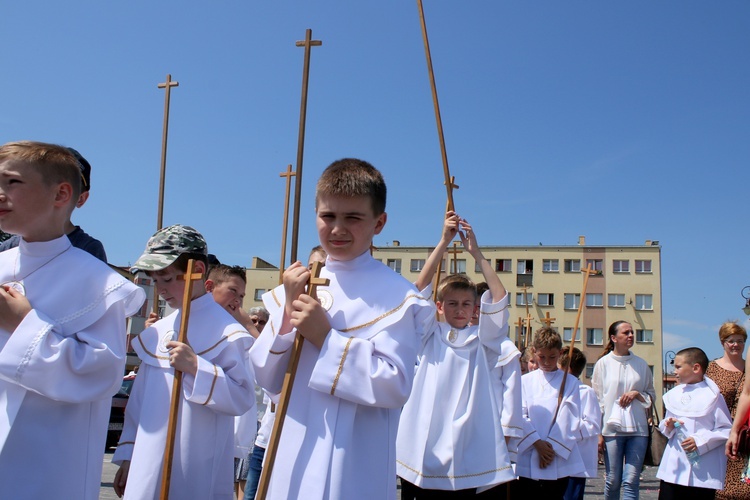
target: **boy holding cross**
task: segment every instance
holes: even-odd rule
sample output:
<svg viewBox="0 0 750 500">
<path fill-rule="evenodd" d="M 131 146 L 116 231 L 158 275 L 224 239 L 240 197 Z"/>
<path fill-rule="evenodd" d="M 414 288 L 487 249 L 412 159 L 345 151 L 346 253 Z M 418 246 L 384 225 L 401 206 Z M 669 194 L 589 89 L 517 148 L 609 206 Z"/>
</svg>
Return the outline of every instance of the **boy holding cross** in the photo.
<svg viewBox="0 0 750 500">
<path fill-rule="evenodd" d="M 160 294 L 175 312 L 153 324 L 134 339 L 132 344 L 142 363 L 127 406 L 123 431 L 112 461 L 120 465 L 114 481 L 115 493 L 133 499 L 158 498 L 164 472 L 162 466 L 166 445 L 172 388 L 175 369 L 183 373 L 169 494 L 170 498 L 233 498 L 234 417 L 248 411 L 255 400 L 252 368 L 246 359 L 252 338 L 207 291 L 204 283 L 207 257 L 207 245 L 201 234 L 189 226 L 175 225 L 160 230 L 148 241 L 145 252 L 134 264 L 134 268 L 145 271 L 152 279 Z M 193 287 L 186 343 L 176 341 L 182 314 L 182 300 L 187 284 L 187 267 L 189 259 L 194 259 L 194 271 L 202 275 L 201 283 Z"/>
<path fill-rule="evenodd" d="M 301 262 L 295 262 L 284 272 L 283 285 L 263 295 L 271 319 L 250 351 L 258 383 L 273 395 L 280 392 L 295 336 L 303 335 L 304 342 L 275 462 L 264 467 L 273 467 L 267 498 L 350 499 L 396 499 L 395 442 L 400 410 L 411 392 L 418 341 L 423 325 L 431 313 L 427 302 L 408 281 L 371 257 L 369 250 L 374 236 L 381 232 L 386 222 L 386 185 L 380 172 L 367 162 L 355 159 L 342 159 L 331 164 L 322 174 L 316 187 L 316 224 L 321 245 L 328 255 L 321 277 L 329 280 L 329 285 L 317 287 L 318 302 L 304 291 L 311 273 Z"/>
<path fill-rule="evenodd" d="M 25 141 L 0 145 L 0 227 L 5 231 L 21 236 L 19 247 L 0 253 L 0 482 L 3 498 L 60 498 L 97 499 L 99 494 L 104 446 L 111 399 L 121 384 L 126 355 L 125 318 L 137 312 L 146 297 L 143 291 L 113 271 L 104 263 L 72 245 L 65 232 L 65 226 L 79 198 L 81 187 L 81 173 L 78 162 L 68 149 L 57 145 Z M 44 480 L 40 480 L 39 471 L 44 471 Z"/>
</svg>

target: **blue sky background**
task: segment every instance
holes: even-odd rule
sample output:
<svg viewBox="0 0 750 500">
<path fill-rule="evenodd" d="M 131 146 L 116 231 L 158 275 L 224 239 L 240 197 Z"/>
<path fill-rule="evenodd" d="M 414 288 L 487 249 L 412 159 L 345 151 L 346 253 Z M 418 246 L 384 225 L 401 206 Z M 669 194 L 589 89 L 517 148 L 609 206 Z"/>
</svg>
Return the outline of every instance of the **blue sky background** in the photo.
<svg viewBox="0 0 750 500">
<path fill-rule="evenodd" d="M 253 255 L 278 263 L 285 182 L 277 175 L 296 159 L 303 49 L 294 46 L 310 27 L 323 44 L 312 52 L 304 170 L 300 253 L 315 244 L 312 192 L 317 175 L 332 161 L 345 155 L 365 158 L 383 171 L 389 186 L 389 223 L 374 244 L 433 245 L 438 235 L 445 202 L 441 160 L 416 1 L 198 1 L 125 2 L 28 0 L 4 3 L 0 23 L 0 141 L 35 139 L 77 147 L 93 164 L 92 195 L 86 206 L 74 214 L 74 221 L 104 242 L 111 262 L 122 266 L 134 261 L 155 229 L 164 97 L 157 85 L 169 73 L 181 85 L 172 92 L 164 224 L 185 223 L 200 229 L 222 262 L 249 266 Z M 714 358 L 722 354 L 716 331 L 727 318 L 745 322 L 740 288 L 750 284 L 747 215 L 750 148 L 750 2 L 681 0 L 611 2 L 557 1 L 424 1 L 451 171 L 461 188 L 455 194 L 456 209 L 475 226 L 481 245 L 574 245 L 582 234 L 590 245 L 639 245 L 650 238 L 662 244 L 664 329 L 666 349 L 699 344 Z"/>
</svg>

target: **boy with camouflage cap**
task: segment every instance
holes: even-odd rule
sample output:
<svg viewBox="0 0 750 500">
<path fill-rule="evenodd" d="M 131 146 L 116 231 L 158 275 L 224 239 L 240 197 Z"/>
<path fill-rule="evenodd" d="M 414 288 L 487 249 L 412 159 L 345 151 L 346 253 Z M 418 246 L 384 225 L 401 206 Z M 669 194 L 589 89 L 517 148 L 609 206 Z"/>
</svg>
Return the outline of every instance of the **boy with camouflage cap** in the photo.
<svg viewBox="0 0 750 500">
<path fill-rule="evenodd" d="M 201 234 L 189 226 L 175 225 L 160 230 L 148 241 L 145 252 L 133 266 L 149 275 L 162 298 L 176 311 L 143 331 L 132 343 L 142 362 L 127 408 L 123 432 L 112 462 L 120 465 L 114 481 L 115 493 L 128 499 L 158 498 L 160 489 L 171 393 L 175 369 L 184 372 L 170 486 L 170 498 L 232 498 L 234 436 L 233 417 L 249 411 L 254 399 L 254 376 L 246 354 L 253 338 L 207 293 L 203 282 L 194 284 L 186 343 L 177 342 L 188 259 L 195 260 L 194 272 L 206 274 L 207 246 Z"/>
</svg>

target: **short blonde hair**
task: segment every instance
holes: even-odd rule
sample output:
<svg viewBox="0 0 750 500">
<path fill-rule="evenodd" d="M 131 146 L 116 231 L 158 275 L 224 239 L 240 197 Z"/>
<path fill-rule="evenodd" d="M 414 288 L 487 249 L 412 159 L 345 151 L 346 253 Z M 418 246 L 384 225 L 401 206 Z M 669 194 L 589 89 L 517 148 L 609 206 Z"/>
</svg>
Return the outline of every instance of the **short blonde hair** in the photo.
<svg viewBox="0 0 750 500">
<path fill-rule="evenodd" d="M 10 142 L 0 146 L 0 162 L 8 160 L 15 160 L 32 166 L 41 176 L 44 183 L 49 186 L 59 183 L 69 183 L 73 188 L 72 200 L 76 201 L 81 193 L 82 185 L 82 179 L 81 166 L 78 160 L 68 148 L 58 145 L 32 141 Z"/>
</svg>

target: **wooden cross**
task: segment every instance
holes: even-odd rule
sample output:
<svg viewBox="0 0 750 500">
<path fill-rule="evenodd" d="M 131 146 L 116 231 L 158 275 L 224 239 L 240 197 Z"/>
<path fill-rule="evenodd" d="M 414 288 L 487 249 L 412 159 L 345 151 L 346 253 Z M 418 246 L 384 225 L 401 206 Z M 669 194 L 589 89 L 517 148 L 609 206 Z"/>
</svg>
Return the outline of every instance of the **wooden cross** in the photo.
<svg viewBox="0 0 750 500">
<path fill-rule="evenodd" d="M 453 274 L 458 274 L 457 255 L 464 252 L 458 248 L 459 242 L 454 240 L 452 247 L 449 251 L 450 254 L 452 254 L 452 266 Z"/>
<path fill-rule="evenodd" d="M 291 262 L 297 261 L 297 257 L 300 211 L 302 180 L 303 159 L 304 153 L 304 144 L 306 121 L 306 113 L 311 47 L 322 45 L 322 41 L 316 40 L 312 40 L 312 30 L 307 28 L 305 40 L 296 42 L 296 46 L 305 48 L 303 67 L 303 76 L 301 96 L 300 118 L 298 136 L 298 144 L 296 162 L 297 167 L 296 173 L 294 211 L 291 250 Z"/>
<path fill-rule="evenodd" d="M 179 82 L 171 80 L 171 74 L 167 74 L 165 83 L 158 83 L 158 88 L 162 88 L 166 89 L 165 94 L 165 100 L 163 124 L 162 150 L 161 155 L 161 162 L 160 181 L 158 207 L 157 227 L 157 231 L 162 228 L 163 220 L 163 211 L 164 187 L 166 164 L 167 144 L 170 100 L 171 92 L 171 88 L 179 86 Z"/>
<path fill-rule="evenodd" d="M 285 374 L 279 401 L 276 411 L 275 421 L 266 452 L 266 457 L 256 495 L 259 500 L 265 500 L 271 476 L 277 453 L 291 394 L 302 349 L 304 337 L 297 333 L 291 354 L 291 358 Z M 317 300 L 317 287 L 329 285 L 329 280 L 320 278 L 320 272 L 323 266 L 321 262 L 317 261 L 312 264 L 306 293 Z"/>
<path fill-rule="evenodd" d="M 291 178 L 296 177 L 296 173 L 292 171 L 292 165 L 288 164 L 287 171 L 279 174 L 280 177 L 286 178 L 285 201 L 283 221 L 282 241 L 281 250 L 281 256 L 279 270 L 279 284 L 283 283 L 283 274 L 285 267 L 286 243 L 286 239 L 288 227 L 288 220 L 289 206 L 291 187 Z"/>
<path fill-rule="evenodd" d="M 446 204 L 446 212 L 454 211 L 453 199 L 452 194 L 453 189 L 458 189 L 459 187 L 455 182 L 455 176 L 446 177 L 446 181 L 444 183 L 448 189 L 449 195 Z M 437 271 L 434 279 L 433 288 L 433 301 L 436 302 L 437 300 L 438 287 L 442 270 L 442 265 L 443 261 L 442 259 L 438 264 Z M 457 225 L 457 229 L 459 228 Z"/>
<path fill-rule="evenodd" d="M 174 375 L 166 441 L 166 447 L 163 459 L 160 499 L 165 500 L 169 498 L 169 493 L 177 423 L 177 417 L 181 399 L 182 372 L 174 369 Z M 192 296 L 193 282 L 202 279 L 203 273 L 194 273 L 195 260 L 189 259 L 187 266 L 187 272 L 176 279 L 186 281 L 183 297 L 178 342 L 187 343 L 187 334 Z"/>
<path fill-rule="evenodd" d="M 523 339 L 523 332 L 524 322 L 523 318 L 519 317 L 517 322 L 515 324 L 518 328 L 517 340 L 517 344 L 521 350 L 524 346 Z"/>
<path fill-rule="evenodd" d="M 529 337 L 531 333 L 532 329 L 531 323 L 532 319 L 531 315 L 528 312 L 527 315 L 525 319 L 526 327 L 525 339 L 524 346 L 525 348 L 529 343 Z"/>
<path fill-rule="evenodd" d="M 557 319 L 555 318 L 551 318 L 549 312 L 546 312 L 545 317 L 541 319 L 542 322 L 546 324 L 547 327 L 551 327 L 552 323 Z"/>
</svg>

